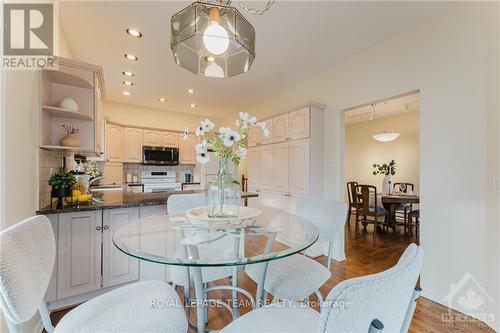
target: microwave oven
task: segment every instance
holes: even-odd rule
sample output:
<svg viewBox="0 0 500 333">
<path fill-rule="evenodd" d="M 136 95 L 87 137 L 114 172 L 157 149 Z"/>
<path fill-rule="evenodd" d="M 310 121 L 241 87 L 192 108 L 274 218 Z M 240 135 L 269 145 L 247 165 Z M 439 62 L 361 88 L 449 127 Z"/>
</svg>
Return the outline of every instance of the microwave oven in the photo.
<svg viewBox="0 0 500 333">
<path fill-rule="evenodd" d="M 148 165 L 179 165 L 179 148 L 161 147 L 143 146 L 143 164 Z"/>
</svg>

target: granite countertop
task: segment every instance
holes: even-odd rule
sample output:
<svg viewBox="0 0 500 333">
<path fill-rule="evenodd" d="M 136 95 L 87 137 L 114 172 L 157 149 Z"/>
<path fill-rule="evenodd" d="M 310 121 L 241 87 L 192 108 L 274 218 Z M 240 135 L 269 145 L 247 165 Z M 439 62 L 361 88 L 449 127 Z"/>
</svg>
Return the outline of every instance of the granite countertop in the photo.
<svg viewBox="0 0 500 333">
<path fill-rule="evenodd" d="M 200 193 L 203 191 L 188 190 L 184 191 L 170 192 L 140 193 L 135 193 L 131 191 L 124 190 L 122 191 L 93 192 L 94 198 L 92 202 L 83 204 L 68 206 L 64 206 L 64 208 L 57 208 L 55 204 L 43 208 L 37 211 L 36 214 L 41 215 L 46 215 L 84 211 L 85 211 L 120 208 L 137 207 L 147 206 L 166 205 L 169 196 L 173 194 L 185 194 Z M 258 197 L 257 193 L 242 192 L 242 198 L 247 198 Z"/>
</svg>

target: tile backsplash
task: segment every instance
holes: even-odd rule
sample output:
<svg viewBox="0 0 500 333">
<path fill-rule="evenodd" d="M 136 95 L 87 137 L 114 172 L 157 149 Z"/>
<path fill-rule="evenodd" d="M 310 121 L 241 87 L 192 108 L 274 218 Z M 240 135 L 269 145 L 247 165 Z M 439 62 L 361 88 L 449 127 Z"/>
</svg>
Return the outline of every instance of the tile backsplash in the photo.
<svg viewBox="0 0 500 333">
<path fill-rule="evenodd" d="M 48 184 L 48 181 L 51 175 L 58 172 L 62 166 L 64 153 L 39 149 L 39 208 L 45 207 L 51 204 L 51 188 Z"/>
<path fill-rule="evenodd" d="M 142 181 L 141 177 L 143 171 L 176 171 L 177 182 L 183 182 L 185 178 L 186 173 L 194 174 L 194 165 L 187 165 L 167 166 L 145 165 L 134 163 L 123 163 L 123 179 L 126 180 L 127 173 L 138 176 L 138 182 Z"/>
</svg>

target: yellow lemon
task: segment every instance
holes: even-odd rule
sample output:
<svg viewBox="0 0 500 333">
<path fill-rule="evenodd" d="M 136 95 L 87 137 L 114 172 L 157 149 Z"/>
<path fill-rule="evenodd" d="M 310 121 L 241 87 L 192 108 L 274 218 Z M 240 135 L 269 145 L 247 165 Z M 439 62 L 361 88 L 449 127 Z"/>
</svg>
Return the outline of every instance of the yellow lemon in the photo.
<svg viewBox="0 0 500 333">
<path fill-rule="evenodd" d="M 74 189 L 72 191 L 72 196 L 76 197 L 82 195 L 82 192 L 80 190 Z"/>
<path fill-rule="evenodd" d="M 78 202 L 80 202 L 81 203 L 90 201 L 92 199 L 92 195 L 88 194 L 82 194 L 77 197 Z"/>
</svg>

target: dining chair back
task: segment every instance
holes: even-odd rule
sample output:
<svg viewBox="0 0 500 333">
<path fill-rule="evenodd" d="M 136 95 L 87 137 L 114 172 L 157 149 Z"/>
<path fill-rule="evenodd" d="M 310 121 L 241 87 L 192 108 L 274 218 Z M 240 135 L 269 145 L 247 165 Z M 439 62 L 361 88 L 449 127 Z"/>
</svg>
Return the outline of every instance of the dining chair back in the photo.
<svg viewBox="0 0 500 333">
<path fill-rule="evenodd" d="M 349 224 L 351 214 L 354 212 L 358 212 L 357 211 L 359 204 L 359 200 L 357 194 L 356 186 L 359 184 L 356 181 L 346 182 L 347 187 L 347 191 L 349 204 L 347 217 L 347 221 Z"/>
<path fill-rule="evenodd" d="M 167 201 L 167 210 L 168 214 L 175 214 L 182 213 L 189 209 L 193 208 L 206 206 L 206 198 L 204 193 L 195 193 L 193 194 L 174 194 L 170 196 Z"/>
<path fill-rule="evenodd" d="M 44 297 L 49 283 L 54 265 L 56 252 L 54 234 L 50 223 L 47 217 L 41 215 L 29 218 L 4 230 L 0 234 L 1 247 L 0 252 L 0 304 L 11 332 L 17 331 L 17 325 L 31 319 L 38 309 L 45 325 L 49 319 L 49 315 Z"/>
<path fill-rule="evenodd" d="M 346 223 L 347 209 L 346 203 L 342 201 L 337 201 L 314 198 L 304 198 L 299 201 L 297 207 L 297 215 L 306 219 L 316 225 L 319 230 L 319 242 L 328 242 L 329 246 L 327 268 L 330 269 L 334 243 L 343 238 L 343 229 Z"/>
<path fill-rule="evenodd" d="M 377 227 L 379 223 L 378 218 L 384 216 L 388 215 L 388 211 L 382 207 L 378 207 L 378 201 L 377 190 L 375 186 L 371 185 L 357 185 L 356 188 L 359 201 L 359 208 L 357 212 L 358 219 L 365 227 L 369 223 L 374 223 L 374 229 L 373 236 L 375 237 L 377 231 Z M 367 216 L 373 217 L 372 219 L 368 219 Z"/>
<path fill-rule="evenodd" d="M 347 280 L 340 283 L 331 290 L 322 308 L 317 331 L 321 333 L 326 332 L 367 332 L 374 321 L 382 324 L 383 332 L 405 332 L 413 314 L 415 302 L 418 295 L 415 291 L 415 286 L 422 267 L 423 249 L 415 244 L 410 244 L 394 267 L 380 273 Z"/>
</svg>

